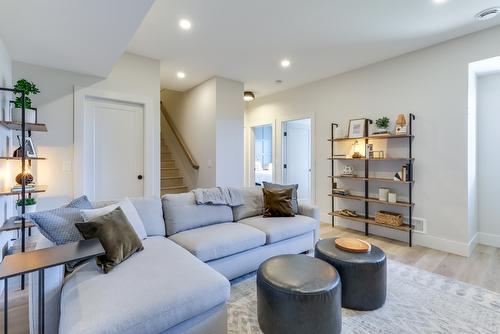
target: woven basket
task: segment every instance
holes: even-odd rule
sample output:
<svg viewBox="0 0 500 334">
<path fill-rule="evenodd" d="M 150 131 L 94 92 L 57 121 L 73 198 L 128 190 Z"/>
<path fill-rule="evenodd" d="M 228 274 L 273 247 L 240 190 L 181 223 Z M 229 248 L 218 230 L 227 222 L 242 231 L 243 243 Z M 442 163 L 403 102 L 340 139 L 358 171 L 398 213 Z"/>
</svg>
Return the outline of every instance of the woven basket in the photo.
<svg viewBox="0 0 500 334">
<path fill-rule="evenodd" d="M 376 213 L 375 218 L 375 222 L 381 224 L 389 225 L 394 226 L 399 226 L 403 225 L 403 217 L 401 214 L 392 212 L 384 211 L 380 211 Z"/>
</svg>

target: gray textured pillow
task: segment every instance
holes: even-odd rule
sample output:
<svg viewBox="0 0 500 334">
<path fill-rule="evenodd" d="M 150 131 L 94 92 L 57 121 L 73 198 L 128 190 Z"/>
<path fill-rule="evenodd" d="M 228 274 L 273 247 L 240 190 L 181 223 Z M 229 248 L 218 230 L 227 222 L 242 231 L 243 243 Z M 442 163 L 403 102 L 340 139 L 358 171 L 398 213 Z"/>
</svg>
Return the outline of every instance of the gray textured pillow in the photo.
<svg viewBox="0 0 500 334">
<path fill-rule="evenodd" d="M 270 189 L 268 190 L 277 189 L 287 189 L 291 188 L 292 190 L 292 199 L 291 201 L 292 207 L 294 214 L 298 214 L 298 205 L 297 194 L 298 184 L 286 185 L 276 184 L 265 182 L 263 182 L 264 189 Z"/>
<path fill-rule="evenodd" d="M 69 208 L 88 209 L 93 209 L 93 207 L 91 203 L 88 199 L 86 195 L 83 195 L 73 200 L 64 207 Z"/>
<path fill-rule="evenodd" d="M 263 195 L 261 187 L 249 187 L 247 188 L 243 188 L 242 191 L 244 199 L 244 205 L 233 207 L 232 206 L 234 221 L 238 221 L 245 218 L 257 216 L 262 215 L 263 211 Z"/>
<path fill-rule="evenodd" d="M 58 245 L 60 245 L 81 240 L 83 240 L 78 230 L 75 226 L 76 223 L 83 223 L 83 218 L 81 217 L 79 208 L 70 208 L 64 207 L 51 210 L 32 213 L 28 214 L 28 216 L 37 226 L 41 234 L 51 241 Z"/>
</svg>

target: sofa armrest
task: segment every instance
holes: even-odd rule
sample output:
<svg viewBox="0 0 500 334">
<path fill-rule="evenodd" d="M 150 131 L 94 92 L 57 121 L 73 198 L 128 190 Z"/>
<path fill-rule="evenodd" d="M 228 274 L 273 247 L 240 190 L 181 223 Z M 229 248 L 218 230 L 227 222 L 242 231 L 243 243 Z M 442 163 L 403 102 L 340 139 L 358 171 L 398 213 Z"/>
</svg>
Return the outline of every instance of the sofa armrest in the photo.
<svg viewBox="0 0 500 334">
<path fill-rule="evenodd" d="M 299 201 L 298 207 L 298 211 L 300 215 L 307 216 L 316 220 L 319 222 L 320 220 L 320 210 L 318 206 L 316 206 L 306 203 L 300 203 Z"/>
<path fill-rule="evenodd" d="M 44 277 L 45 291 L 45 329 L 46 333 L 58 333 L 60 312 L 60 304 L 61 292 L 64 281 L 65 267 L 63 264 L 52 268 L 45 269 Z M 38 272 L 29 273 L 29 326 L 30 334 L 38 334 Z M 51 247 L 54 245 L 51 242 L 42 236 L 40 236 L 35 248 L 40 249 Z"/>
<path fill-rule="evenodd" d="M 316 221 L 316 225 L 314 231 L 314 241 L 315 243 L 319 240 L 320 236 L 320 210 L 318 206 L 316 206 L 306 203 L 300 203 L 299 201 L 298 206 L 298 213 L 301 215 L 309 217 L 315 220 Z M 314 249 L 314 244 L 313 247 Z"/>
</svg>

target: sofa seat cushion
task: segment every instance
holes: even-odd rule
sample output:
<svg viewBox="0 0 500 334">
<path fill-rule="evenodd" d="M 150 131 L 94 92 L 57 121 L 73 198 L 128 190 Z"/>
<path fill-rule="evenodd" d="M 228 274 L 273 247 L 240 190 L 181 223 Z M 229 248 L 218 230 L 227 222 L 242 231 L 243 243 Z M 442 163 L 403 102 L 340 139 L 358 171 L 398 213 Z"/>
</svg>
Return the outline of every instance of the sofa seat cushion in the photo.
<svg viewBox="0 0 500 334">
<path fill-rule="evenodd" d="M 236 223 L 223 223 L 181 232 L 174 235 L 169 238 L 189 251 L 198 258 L 203 261 L 208 261 L 221 258 L 264 245 L 266 242 L 266 236 L 264 232 L 247 225 Z"/>
<path fill-rule="evenodd" d="M 294 216 L 296 217 L 269 217 L 265 218 L 261 216 L 257 216 L 243 219 L 238 222 L 255 228 L 265 233 L 266 237 L 266 243 L 270 244 L 294 237 L 313 231 L 318 228 L 318 222 L 310 217 L 299 215 Z"/>
<path fill-rule="evenodd" d="M 104 274 L 98 270 L 94 261 L 90 261 L 68 276 L 62 290 L 61 303 L 60 334 L 136 334 L 157 334 L 226 302 L 229 297 L 230 287 L 228 280 L 175 243 L 163 237 L 151 237 L 143 241 L 144 251 L 135 254 L 108 274 Z"/>
</svg>

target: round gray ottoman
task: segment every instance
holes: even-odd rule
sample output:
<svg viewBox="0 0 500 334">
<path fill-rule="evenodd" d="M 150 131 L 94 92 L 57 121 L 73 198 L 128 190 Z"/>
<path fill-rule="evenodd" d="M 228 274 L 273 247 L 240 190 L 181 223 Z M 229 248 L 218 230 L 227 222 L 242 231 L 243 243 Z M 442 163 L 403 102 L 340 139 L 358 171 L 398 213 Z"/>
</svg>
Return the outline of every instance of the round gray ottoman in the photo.
<svg viewBox="0 0 500 334">
<path fill-rule="evenodd" d="M 331 266 L 323 261 L 304 255 L 281 255 L 269 259 L 261 264 L 257 272 L 257 307 L 258 319 L 261 330 L 266 334 L 302 334 L 306 333 L 323 334 L 331 334 L 340 333 L 342 324 L 341 295 L 341 287 L 340 278 L 336 270 Z"/>
<path fill-rule="evenodd" d="M 335 238 L 319 240 L 315 247 L 315 257 L 323 260 L 331 264 L 338 272 L 341 278 L 342 284 L 342 306 L 350 309 L 366 311 L 378 309 L 384 305 L 386 299 L 387 278 L 386 255 L 381 249 L 375 246 L 371 245 L 371 250 L 367 253 L 351 253 L 337 248 L 335 242 Z"/>
</svg>

